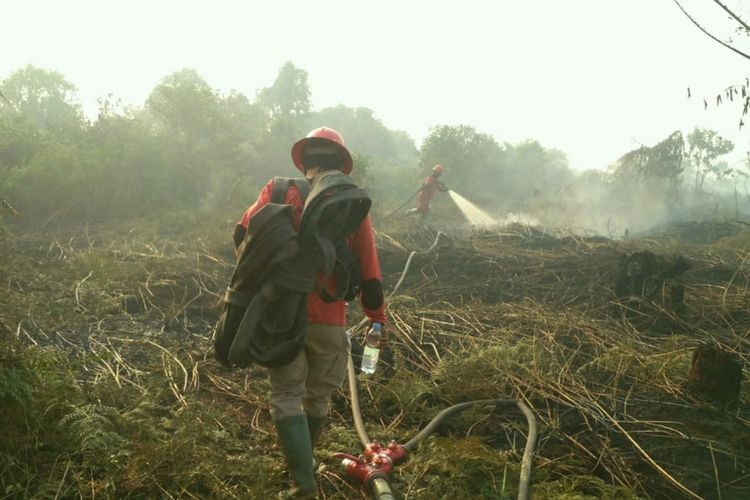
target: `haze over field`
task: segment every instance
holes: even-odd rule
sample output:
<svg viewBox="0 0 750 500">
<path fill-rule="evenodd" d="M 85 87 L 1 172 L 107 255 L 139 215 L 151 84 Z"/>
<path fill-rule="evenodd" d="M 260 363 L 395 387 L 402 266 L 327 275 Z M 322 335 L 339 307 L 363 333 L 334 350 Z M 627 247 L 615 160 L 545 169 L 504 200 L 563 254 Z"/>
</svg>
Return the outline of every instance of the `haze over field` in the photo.
<svg viewBox="0 0 750 500">
<path fill-rule="evenodd" d="M 97 99 L 112 94 L 127 103 L 141 106 L 162 77 L 182 68 L 194 68 L 213 87 L 225 93 L 234 88 L 249 96 L 271 84 L 278 69 L 287 61 L 308 72 L 314 109 L 338 105 L 370 107 L 388 128 L 407 131 L 419 145 L 434 124 L 468 124 L 504 143 L 532 139 L 567 153 L 572 169 L 604 168 L 631 149 L 658 142 L 676 129 L 711 128 L 738 145 L 732 159 L 740 159 L 748 147 L 746 133 L 738 131 L 739 112 L 736 106 L 713 107 L 713 97 L 727 86 L 744 81 L 748 62 L 714 42 L 694 27 L 671 0 L 608 0 L 497 2 L 473 0 L 457 3 L 428 1 L 332 2 L 183 1 L 131 2 L 15 0 L 3 3 L 3 25 L 0 34 L 0 73 L 3 77 L 28 64 L 60 72 L 78 87 L 84 110 L 91 119 L 97 117 Z M 711 1 L 684 0 L 685 8 L 719 36 L 733 35 L 725 14 Z M 750 47 L 746 37 L 734 36 L 739 47 Z M 743 13 L 742 2 L 727 2 Z M 712 104 L 704 111 L 703 97 Z"/>
</svg>

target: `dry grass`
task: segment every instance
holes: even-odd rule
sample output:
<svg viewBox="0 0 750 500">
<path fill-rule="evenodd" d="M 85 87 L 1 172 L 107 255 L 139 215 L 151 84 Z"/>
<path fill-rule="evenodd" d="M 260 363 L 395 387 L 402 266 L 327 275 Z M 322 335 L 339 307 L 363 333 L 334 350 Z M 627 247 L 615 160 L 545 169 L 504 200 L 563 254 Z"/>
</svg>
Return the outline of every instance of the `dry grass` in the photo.
<svg viewBox="0 0 750 500">
<path fill-rule="evenodd" d="M 745 498 L 750 488 L 750 416 L 746 384 L 738 410 L 730 412 L 694 397 L 685 388 L 693 347 L 710 341 L 738 354 L 747 367 L 749 334 L 747 249 L 739 236 L 712 244 L 685 244 L 670 238 L 622 242 L 546 233 L 520 226 L 497 231 L 446 239 L 433 254 L 416 256 L 410 275 L 388 308 L 395 368 L 362 384 L 363 413 L 372 438 L 407 440 L 444 407 L 458 402 L 491 397 L 523 399 L 537 414 L 541 430 L 532 482 L 533 498 Z M 217 300 L 232 270 L 231 252 L 221 232 L 179 234 L 165 240 L 157 230 L 91 231 L 67 236 L 3 234 L 0 294 L 7 298 L 0 309 L 0 399 L 9 430 L 0 439 L 0 497 L 85 498 L 265 498 L 287 481 L 266 407 L 267 380 L 262 369 L 225 371 L 212 360 L 210 333 L 218 313 Z M 525 436 L 524 420 L 518 413 L 476 408 L 446 422 L 395 474 L 393 486 L 405 498 L 513 498 Z M 680 278 L 686 289 L 686 311 L 678 316 L 657 301 L 617 306 L 610 290 L 620 256 L 644 248 L 663 255 L 679 252 L 691 258 L 694 267 Z M 319 455 L 325 465 L 319 479 L 325 498 L 360 498 L 365 493 L 345 481 L 332 452 L 359 452 L 344 392 L 335 396 L 332 428 L 324 435 Z M 429 246 L 434 234 L 396 227 L 380 244 L 386 285 L 395 283 L 410 249 Z"/>
</svg>

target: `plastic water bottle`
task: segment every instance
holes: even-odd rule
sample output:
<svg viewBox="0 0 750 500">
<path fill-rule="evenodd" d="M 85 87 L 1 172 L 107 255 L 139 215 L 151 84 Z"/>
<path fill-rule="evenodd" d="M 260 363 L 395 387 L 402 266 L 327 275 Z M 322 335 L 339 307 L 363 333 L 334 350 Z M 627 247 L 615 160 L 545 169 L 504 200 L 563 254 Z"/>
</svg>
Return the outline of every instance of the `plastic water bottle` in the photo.
<svg viewBox="0 0 750 500">
<path fill-rule="evenodd" d="M 367 332 L 366 343 L 362 356 L 361 371 L 366 374 L 373 374 L 375 371 L 380 351 L 379 344 L 382 335 L 380 323 L 373 323 L 371 329 Z"/>
</svg>

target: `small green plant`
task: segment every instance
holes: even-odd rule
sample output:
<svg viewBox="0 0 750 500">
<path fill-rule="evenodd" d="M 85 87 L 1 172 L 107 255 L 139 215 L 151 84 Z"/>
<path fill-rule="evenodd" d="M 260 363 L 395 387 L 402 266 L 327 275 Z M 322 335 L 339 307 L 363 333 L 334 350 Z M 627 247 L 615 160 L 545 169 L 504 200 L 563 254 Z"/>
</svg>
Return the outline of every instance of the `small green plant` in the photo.
<svg viewBox="0 0 750 500">
<path fill-rule="evenodd" d="M 0 399 L 3 403 L 3 406 L 12 405 L 21 408 L 26 408 L 31 404 L 32 398 L 32 392 L 29 380 L 32 376 L 27 367 L 22 364 L 15 366 L 10 366 L 6 364 L 9 360 L 2 358 L 2 369 L 0 369 Z"/>
<path fill-rule="evenodd" d="M 30 434 L 38 417 L 34 409 L 34 387 L 37 382 L 37 377 L 30 365 L 24 349 L 19 348 L 9 339 L 0 339 L 3 343 L 0 347 L 0 419 L 3 423 L 5 431 L 0 439 L 0 444 L 11 449 L 16 448 L 19 441 L 23 440 L 22 436 Z"/>
<path fill-rule="evenodd" d="M 82 406 L 72 407 L 70 412 L 61 419 L 59 425 L 70 433 L 72 438 L 79 444 L 75 451 L 81 456 L 83 465 L 93 471 L 109 469 L 113 466 L 120 465 L 129 454 L 125 447 L 127 443 L 124 437 L 117 432 L 116 424 L 119 419 L 119 412 L 114 408 L 99 404 L 89 404 Z"/>
</svg>

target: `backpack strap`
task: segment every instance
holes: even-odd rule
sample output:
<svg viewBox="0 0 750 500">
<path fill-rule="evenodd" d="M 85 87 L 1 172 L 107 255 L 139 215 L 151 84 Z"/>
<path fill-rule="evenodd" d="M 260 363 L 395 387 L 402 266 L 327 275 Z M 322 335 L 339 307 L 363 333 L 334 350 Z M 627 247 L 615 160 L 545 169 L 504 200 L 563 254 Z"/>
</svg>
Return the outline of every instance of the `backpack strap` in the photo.
<svg viewBox="0 0 750 500">
<path fill-rule="evenodd" d="M 271 195 L 271 203 L 284 204 L 287 193 L 291 185 L 295 185 L 297 188 L 303 204 L 310 192 L 310 183 L 304 178 L 277 177 L 279 176 L 273 178 L 273 183 Z"/>
<path fill-rule="evenodd" d="M 297 188 L 299 192 L 301 199 L 304 204 L 310 192 L 311 188 L 310 182 L 304 178 L 292 178 L 291 181 Z"/>
<path fill-rule="evenodd" d="M 333 296 L 324 288 L 320 290 L 319 295 L 324 302 L 328 303 L 340 300 L 351 301 L 356 297 L 359 291 L 362 281 L 361 269 L 354 254 L 343 240 L 336 247 L 336 256 L 333 274 L 336 284 L 336 290 Z"/>
</svg>

